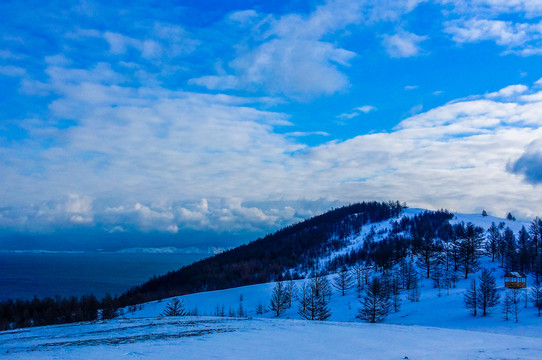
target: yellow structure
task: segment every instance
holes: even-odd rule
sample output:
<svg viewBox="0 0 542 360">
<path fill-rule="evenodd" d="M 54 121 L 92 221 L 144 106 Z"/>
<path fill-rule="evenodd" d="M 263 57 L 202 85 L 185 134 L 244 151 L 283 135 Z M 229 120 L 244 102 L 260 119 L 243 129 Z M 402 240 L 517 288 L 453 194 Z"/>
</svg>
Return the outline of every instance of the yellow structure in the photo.
<svg viewBox="0 0 542 360">
<path fill-rule="evenodd" d="M 526 288 L 527 286 L 527 279 L 526 275 L 520 272 L 507 272 L 504 277 L 505 281 L 505 287 L 513 289 L 517 289 Z"/>
</svg>

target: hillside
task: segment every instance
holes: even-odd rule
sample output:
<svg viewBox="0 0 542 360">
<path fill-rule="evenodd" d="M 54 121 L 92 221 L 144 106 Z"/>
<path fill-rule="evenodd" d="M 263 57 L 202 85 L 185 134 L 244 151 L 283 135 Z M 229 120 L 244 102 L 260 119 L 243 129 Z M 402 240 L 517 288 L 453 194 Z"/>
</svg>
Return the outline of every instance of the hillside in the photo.
<svg viewBox="0 0 542 360">
<path fill-rule="evenodd" d="M 258 296 L 258 302 L 249 306 L 245 304 L 246 314 L 250 315 L 257 304 L 261 309 L 268 303 L 271 289 L 267 284 L 286 279 L 291 287 L 296 281 L 300 290 L 304 279 L 316 276 L 327 276 L 331 283 L 338 272 L 356 274 L 357 282 L 355 292 L 358 297 L 362 295 L 366 284 L 373 279 L 396 282 L 393 298 L 397 301 L 402 297 L 409 297 L 437 285 L 439 292 L 453 293 L 462 278 L 472 278 L 480 268 L 480 256 L 484 254 L 492 257 L 493 263 L 486 265 L 495 270 L 495 274 L 502 277 L 504 269 L 525 271 L 539 277 L 542 273 L 541 239 L 542 221 L 524 222 L 479 215 L 454 214 L 444 210 L 434 211 L 407 208 L 397 202 L 379 203 L 373 202 L 355 204 L 337 209 L 285 228 L 262 238 L 153 279 L 128 291 L 118 299 L 107 297 L 100 302 L 92 297 L 61 299 L 35 299 L 31 302 L 6 302 L 0 305 L 0 329 L 74 322 L 115 317 L 115 307 L 133 311 L 144 306 L 140 304 L 181 295 L 204 293 L 256 284 L 268 289 L 264 296 Z M 217 315 L 216 306 L 226 307 L 220 314 L 236 313 L 237 302 L 218 300 L 206 307 L 200 307 L 199 314 Z M 356 306 L 349 304 L 350 314 L 332 313 L 331 319 L 342 321 L 355 320 Z M 292 292 L 290 303 L 294 302 L 296 294 Z M 195 312 L 195 303 L 188 310 Z M 150 316 L 160 315 L 161 310 Z M 247 297 L 247 302 L 256 300 Z"/>
<path fill-rule="evenodd" d="M 364 294 L 351 287 L 343 297 L 338 289 L 332 287 L 328 303 L 331 314 L 328 322 L 301 320 L 298 300 L 294 299 L 291 306 L 278 318 L 269 310 L 270 300 L 277 282 L 271 282 L 178 296 L 187 311 L 197 316 L 168 317 L 163 315 L 172 298 L 158 300 L 121 309 L 117 319 L 66 325 L 49 326 L 0 332 L 0 353 L 11 359 L 44 358 L 67 359 L 115 359 L 126 356 L 143 359 L 158 359 L 175 357 L 181 354 L 188 359 L 275 359 L 279 358 L 322 359 L 336 358 L 351 359 L 431 359 L 540 359 L 542 355 L 542 320 L 532 302 L 521 303 L 518 321 L 504 319 L 499 306 L 488 317 L 472 316 L 464 305 L 464 294 L 473 278 L 478 278 L 482 268 L 490 269 L 497 282 L 497 291 L 503 299 L 506 290 L 503 281 L 504 270 L 498 256 L 493 263 L 485 250 L 478 268 L 448 288 L 435 285 L 433 278 L 419 277 L 419 298 L 411 300 L 409 290 L 400 291 L 400 309 L 390 312 L 380 325 L 362 322 L 358 317 Z M 459 231 L 469 223 L 486 234 L 493 224 L 500 224 L 502 234 L 508 229 L 519 237 L 523 228 L 529 228 L 533 223 L 507 220 L 488 216 L 431 212 L 419 209 L 404 209 L 399 217 L 368 224 L 358 232 L 345 237 L 339 250 L 321 253 L 315 260 L 316 268 L 326 271 L 349 260 L 352 254 L 359 256 L 374 256 L 368 248 L 387 249 L 392 242 L 390 236 L 407 242 L 409 249 L 414 245 L 415 233 L 429 226 L 445 240 L 449 230 Z M 398 263 L 387 269 L 387 259 L 374 266 L 373 276 L 380 276 L 381 271 L 393 272 Z M 291 281 L 299 291 L 311 279 L 299 279 Z M 326 277 L 331 282 L 338 274 L 330 272 Z M 532 287 L 535 273 L 531 273 L 527 282 Z M 417 271 L 422 274 L 426 272 L 416 264 Z M 484 250 L 489 241 L 486 236 L 483 246 Z M 388 257 L 393 260 L 395 254 L 391 252 Z M 516 263 L 507 261 L 505 267 Z"/>
<path fill-rule="evenodd" d="M 397 202 L 380 203 L 376 202 L 364 202 L 341 207 L 290 226 L 249 243 L 192 264 L 181 269 L 153 279 L 129 290 L 119 298 L 122 305 L 134 304 L 176 295 L 193 293 L 261 283 L 283 278 L 285 272 L 289 270 L 290 278 L 300 278 L 314 267 L 317 259 L 342 249 L 351 236 L 359 233 L 369 223 L 377 223 L 397 217 L 404 208 Z"/>
</svg>

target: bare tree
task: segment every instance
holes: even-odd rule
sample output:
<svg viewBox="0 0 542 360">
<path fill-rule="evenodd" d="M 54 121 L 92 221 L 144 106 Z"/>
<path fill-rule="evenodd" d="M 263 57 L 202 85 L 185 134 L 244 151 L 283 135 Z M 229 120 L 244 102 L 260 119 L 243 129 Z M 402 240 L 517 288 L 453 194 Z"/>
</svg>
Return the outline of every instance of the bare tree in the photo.
<svg viewBox="0 0 542 360">
<path fill-rule="evenodd" d="M 501 309 L 503 314 L 503 318 L 507 321 L 509 320 L 509 315 L 511 311 L 512 307 L 512 297 L 510 291 L 506 291 L 504 298 L 501 304 Z"/>
<path fill-rule="evenodd" d="M 365 285 L 368 281 L 370 277 L 371 272 L 371 268 L 360 263 L 356 263 L 352 268 L 352 270 L 354 277 L 357 291 L 357 295 L 359 299 L 360 298 Z"/>
<path fill-rule="evenodd" d="M 282 281 L 278 281 L 275 285 L 273 290 L 269 308 L 273 311 L 276 317 L 279 317 L 288 308 L 289 300 L 288 290 Z"/>
<path fill-rule="evenodd" d="M 293 300 L 294 299 L 296 298 L 297 294 L 297 290 L 296 285 L 293 279 L 290 278 L 288 281 L 287 287 L 288 301 L 288 308 L 291 308 Z"/>
<path fill-rule="evenodd" d="M 511 309 L 513 316 L 514 314 L 515 322 L 519 322 L 519 313 L 520 313 L 522 309 L 521 302 L 521 296 L 520 289 L 511 289 L 511 297 L 512 305 Z"/>
<path fill-rule="evenodd" d="M 354 286 L 354 281 L 351 274 L 350 273 L 347 268 L 343 266 L 342 268 L 333 280 L 333 286 L 338 289 L 341 293 L 342 296 L 344 296 L 348 290 Z"/>
<path fill-rule="evenodd" d="M 401 285 L 402 283 L 400 274 L 395 270 L 390 276 L 388 282 L 388 288 L 389 294 L 393 308 L 393 312 L 399 312 L 401 305 Z"/>
</svg>

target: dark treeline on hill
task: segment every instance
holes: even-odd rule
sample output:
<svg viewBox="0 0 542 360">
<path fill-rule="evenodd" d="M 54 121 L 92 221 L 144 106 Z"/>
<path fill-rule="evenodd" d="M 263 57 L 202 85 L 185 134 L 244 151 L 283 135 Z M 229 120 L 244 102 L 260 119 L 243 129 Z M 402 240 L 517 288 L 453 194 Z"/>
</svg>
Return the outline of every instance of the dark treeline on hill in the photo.
<svg viewBox="0 0 542 360">
<path fill-rule="evenodd" d="M 22 327 L 47 325 L 109 318 L 115 315 L 115 309 L 172 296 L 260 283 L 282 279 L 285 270 L 294 269 L 306 273 L 313 267 L 317 259 L 343 247 L 346 237 L 360 232 L 361 228 L 368 223 L 384 221 L 398 216 L 404 207 L 397 202 L 363 202 L 335 209 L 323 214 L 284 228 L 257 240 L 206 259 L 159 277 L 155 277 L 142 285 L 134 287 L 118 298 L 109 296 L 99 300 L 91 295 L 82 297 L 33 299 L 29 301 L 15 300 L 0 302 L 0 330 L 4 330 Z M 300 277 L 294 272 L 291 277 Z"/>
<path fill-rule="evenodd" d="M 410 289 L 408 283 L 415 283 L 422 276 L 441 286 L 454 286 L 460 276 L 466 278 L 479 270 L 481 255 L 487 256 L 507 271 L 520 271 L 533 274 L 537 282 L 542 279 L 542 219 L 534 219 L 527 230 L 524 226 L 516 235 L 504 222 L 493 224 L 486 230 L 472 223 L 449 223 L 454 216 L 446 210 L 421 212 L 414 216 L 399 217 L 405 207 L 397 202 L 365 202 L 342 207 L 282 229 L 257 240 L 152 279 L 129 290 L 118 298 L 107 297 L 100 301 L 91 296 L 80 298 L 35 299 L 31 301 L 9 301 L 0 303 L 0 330 L 23 327 L 108 318 L 119 314 L 114 309 L 129 306 L 129 311 L 144 302 L 197 292 L 216 290 L 281 280 L 319 276 L 343 271 L 348 268 L 389 275 L 399 268 L 408 279 L 406 289 Z M 363 240 L 351 249 L 346 248 L 355 238 Z M 370 225 L 383 221 L 390 222 L 388 227 Z"/>
<path fill-rule="evenodd" d="M 84 321 L 91 321 L 101 317 L 102 319 L 113 318 L 116 314 L 116 308 L 118 308 L 118 303 L 117 299 L 107 295 L 100 301 L 94 295 L 85 295 L 79 298 L 75 297 L 64 298 L 59 296 L 52 298 L 48 297 L 40 299 L 36 297 L 32 300 L 9 300 L 0 303 L 0 331 L 16 328 L 69 323 Z"/>
<path fill-rule="evenodd" d="M 446 210 L 434 211 L 426 211 L 413 217 L 403 217 L 398 221 L 392 221 L 392 229 L 390 233 L 385 233 L 385 237 L 376 241 L 375 238 L 377 235 L 373 228 L 365 237 L 362 246 L 343 255 L 335 257 L 327 266 L 327 272 L 333 272 L 345 266 L 351 266 L 362 263 L 367 264 L 371 264 L 377 268 L 383 270 L 390 269 L 394 265 L 404 260 L 406 257 L 421 253 L 429 246 L 437 248 L 434 239 L 446 241 L 454 237 L 454 231 L 452 226 L 449 222 L 454 216 Z"/>
<path fill-rule="evenodd" d="M 368 223 L 384 221 L 398 216 L 404 207 L 398 202 L 362 202 L 338 208 L 282 229 L 257 240 L 187 266 L 159 277 L 155 277 L 144 284 L 134 287 L 119 297 L 120 303 L 125 306 L 173 296 L 203 291 L 209 291 L 281 280 L 285 271 L 289 269 L 296 269 L 302 274 L 314 267 L 316 259 L 343 247 L 346 237 L 360 232 L 361 228 Z M 290 277 L 300 277 L 295 272 Z"/>
</svg>

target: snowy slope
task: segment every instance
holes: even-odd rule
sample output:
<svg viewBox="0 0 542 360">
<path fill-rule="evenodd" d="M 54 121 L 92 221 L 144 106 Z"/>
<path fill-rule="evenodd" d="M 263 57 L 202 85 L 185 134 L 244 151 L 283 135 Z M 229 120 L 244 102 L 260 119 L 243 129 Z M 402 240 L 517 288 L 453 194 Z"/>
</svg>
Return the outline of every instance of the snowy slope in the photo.
<svg viewBox="0 0 542 360">
<path fill-rule="evenodd" d="M 392 313 L 384 322 L 390 324 L 419 325 L 455 329 L 466 329 L 485 332 L 542 337 L 542 318 L 536 317 L 536 308 L 530 303 L 521 311 L 519 324 L 503 320 L 499 309 L 495 309 L 493 314 L 485 318 L 471 316 L 464 308 L 463 295 L 472 278 L 479 275 L 474 273 L 467 280 L 463 279 L 448 293 L 433 288 L 430 280 L 423 280 L 420 302 L 411 303 L 404 294 L 401 309 L 398 313 Z M 223 307 L 226 315 L 231 311 L 237 313 L 240 305 L 248 317 L 273 318 L 273 313 L 256 314 L 258 304 L 268 307 L 274 283 L 269 283 L 223 290 L 193 294 L 180 297 L 183 301 L 187 310 L 192 311 L 197 308 L 198 315 L 215 315 L 218 309 Z M 355 289 L 351 289 L 345 296 L 341 296 L 337 291 L 333 292 L 330 302 L 332 315 L 330 320 L 344 322 L 360 322 L 356 317 L 360 304 Z M 489 216 L 484 217 L 477 214 L 455 214 L 452 223 L 471 222 L 486 229 L 490 227 L 492 222 L 498 224 L 504 221 L 516 234 L 522 226 L 528 227 L 529 222 L 511 221 Z M 131 313 L 125 309 L 124 316 L 128 318 L 139 317 L 155 317 L 162 314 L 170 299 L 143 304 L 141 309 Z M 390 228 L 389 220 L 385 222 L 367 225 L 360 234 L 349 239 L 348 250 L 361 246 L 365 235 L 373 228 L 377 234 Z M 493 270 L 500 292 L 504 292 L 503 272 L 498 263 L 491 263 L 488 258 L 483 258 L 483 267 Z M 294 301 L 293 306 L 280 317 L 291 319 L 301 319 L 297 313 L 297 305 Z M 424 211 L 423 209 L 406 209 L 402 216 L 414 216 Z M 321 264 L 337 255 L 332 254 L 321 260 Z M 303 280 L 295 281 L 297 289 L 301 286 Z M 329 280 L 333 280 L 333 275 L 329 275 Z M 345 249 L 337 253 L 345 253 Z"/>
<path fill-rule="evenodd" d="M 384 322 L 389 324 L 416 325 L 455 329 L 466 329 L 475 331 L 538 337 L 542 337 L 542 318 L 536 316 L 537 312 L 536 308 L 529 302 L 527 308 L 523 308 L 519 316 L 519 323 L 503 320 L 499 309 L 495 309 L 493 314 L 485 318 L 471 316 L 464 306 L 463 297 L 464 292 L 471 280 L 471 275 L 468 280 L 461 279 L 455 289 L 451 289 L 449 295 L 443 290 L 433 289 L 430 280 L 424 280 L 420 302 L 410 302 L 404 294 L 400 311 L 396 313 L 391 313 Z M 197 307 L 198 315 L 215 315 L 217 306 L 225 309 L 226 316 L 231 308 L 236 314 L 241 303 L 245 313 L 250 317 L 267 318 L 273 318 L 273 314 L 269 311 L 261 315 L 256 314 L 256 307 L 260 303 L 268 307 L 274 283 L 269 283 L 231 289 L 187 295 L 181 297 L 187 310 L 192 310 Z M 332 314 L 330 320 L 341 322 L 361 322 L 356 317 L 361 304 L 353 288 L 343 297 L 335 290 L 331 297 L 330 306 Z M 125 311 L 124 317 L 129 318 L 159 317 L 164 311 L 170 299 L 142 304 L 142 309 L 132 313 Z M 495 267 L 495 271 L 500 293 L 504 292 L 502 272 L 495 264 L 488 263 L 484 265 L 489 268 Z M 297 305 L 294 301 L 292 308 L 288 309 L 280 318 L 293 319 L 301 319 L 297 313 Z M 303 280 L 298 280 L 295 285 L 299 288 Z"/>
<path fill-rule="evenodd" d="M 542 359 L 542 341 L 538 338 L 501 335 L 426 327 L 355 323 L 315 322 L 290 320 L 206 318 L 202 317 L 116 320 L 100 323 L 48 327 L 0 333 L 0 355 L 7 359 L 225 359 L 445 359 Z"/>
</svg>

